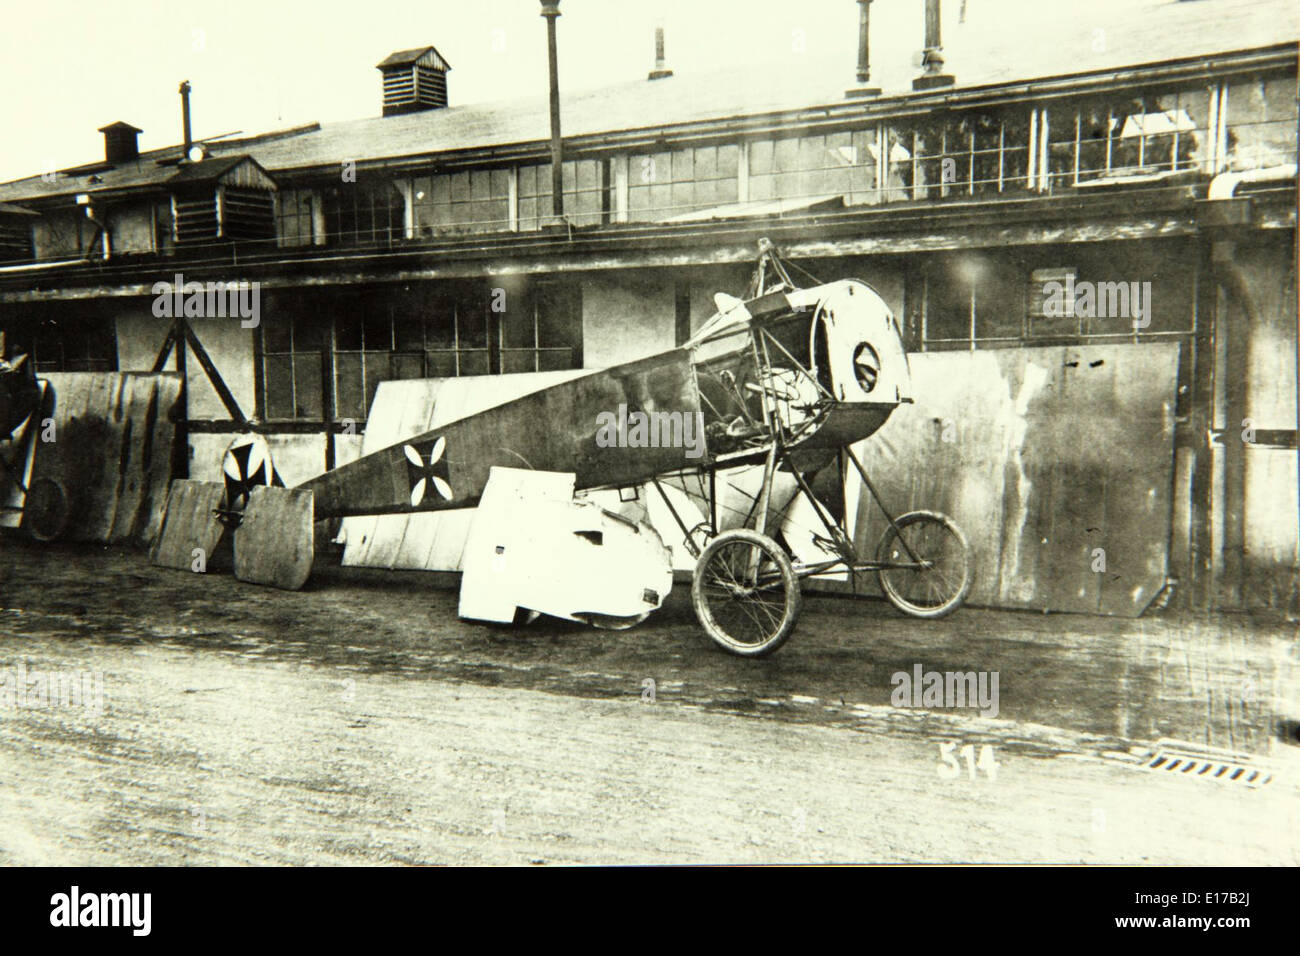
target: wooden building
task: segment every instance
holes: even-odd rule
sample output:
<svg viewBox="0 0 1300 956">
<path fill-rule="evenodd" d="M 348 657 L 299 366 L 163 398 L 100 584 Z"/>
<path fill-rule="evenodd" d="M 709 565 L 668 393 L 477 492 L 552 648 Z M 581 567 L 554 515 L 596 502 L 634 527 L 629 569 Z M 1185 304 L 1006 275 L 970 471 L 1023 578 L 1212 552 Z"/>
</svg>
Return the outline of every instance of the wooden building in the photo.
<svg viewBox="0 0 1300 956">
<path fill-rule="evenodd" d="M 871 281 L 901 318 L 919 378 L 934 382 L 926 442 L 910 429 L 897 465 L 900 493 L 915 493 L 922 474 L 958 516 L 995 505 L 993 604 L 1095 607 L 1096 597 L 1038 600 L 1067 554 L 1086 564 L 1098 541 L 1142 540 L 1141 560 L 1191 604 L 1297 604 L 1296 281 L 1297 10 L 1291 0 L 1100 0 L 1085 11 L 1066 4 L 1016 25 L 1014 44 L 980 47 L 978 31 L 944 66 L 950 77 L 887 69 L 855 84 L 853 63 L 814 62 L 699 76 L 657 68 L 648 79 L 562 97 L 564 220 L 553 219 L 546 97 L 456 107 L 447 62 L 433 46 L 401 51 L 380 62 L 382 116 L 140 153 L 130 124 L 106 126 L 104 160 L 0 185 L 0 323 L 11 351 L 31 349 L 41 370 L 153 369 L 158 359 L 186 373 L 191 475 L 210 478 L 230 437 L 250 427 L 268 435 L 290 484 L 355 457 L 379 381 L 604 367 L 681 344 L 711 312 L 714 291 L 741 292 L 760 236 L 821 280 L 852 275 Z M 260 284 L 257 326 L 229 317 L 190 317 L 188 347 L 166 352 L 177 322 L 155 312 L 158 285 L 183 281 Z M 1117 495 L 1153 495 L 1137 526 L 1114 527 Z M 1056 527 L 1052 516 L 1082 494 L 1097 527 Z M 1026 563 L 1023 549 L 1050 530 L 1069 545 Z M 1032 393 L 1070 394 L 1048 418 L 1033 422 Z M 1098 295 L 1049 308 L 1050 283 Z M 919 37 L 873 37 L 873 43 L 918 46 Z M 966 486 L 972 473 L 999 475 L 995 485 Z M 198 371 L 211 361 L 222 385 Z"/>
</svg>

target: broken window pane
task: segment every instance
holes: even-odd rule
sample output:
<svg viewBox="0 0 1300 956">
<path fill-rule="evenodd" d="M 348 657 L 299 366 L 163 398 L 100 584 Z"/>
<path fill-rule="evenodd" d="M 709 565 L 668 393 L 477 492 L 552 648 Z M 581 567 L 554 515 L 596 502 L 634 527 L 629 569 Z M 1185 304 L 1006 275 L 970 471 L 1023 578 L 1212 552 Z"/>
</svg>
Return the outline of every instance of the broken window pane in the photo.
<svg viewBox="0 0 1300 956">
<path fill-rule="evenodd" d="M 1273 167 L 1297 162 L 1297 111 L 1295 78 L 1283 76 L 1257 76 L 1231 84 L 1228 89 L 1228 167 L 1233 170 Z"/>
</svg>

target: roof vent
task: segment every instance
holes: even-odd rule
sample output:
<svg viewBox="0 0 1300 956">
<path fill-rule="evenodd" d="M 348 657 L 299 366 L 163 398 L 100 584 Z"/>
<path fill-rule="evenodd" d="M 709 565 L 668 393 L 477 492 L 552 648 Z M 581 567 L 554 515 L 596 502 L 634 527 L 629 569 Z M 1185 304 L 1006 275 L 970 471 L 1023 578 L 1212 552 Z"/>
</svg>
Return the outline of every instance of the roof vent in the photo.
<svg viewBox="0 0 1300 956">
<path fill-rule="evenodd" d="M 139 155 L 137 137 L 143 131 L 125 122 L 119 121 L 97 130 L 104 135 L 106 162 L 115 164 L 137 159 Z"/>
<path fill-rule="evenodd" d="M 452 68 L 433 46 L 395 52 L 377 65 L 383 76 L 383 117 L 447 107 L 448 102 L 446 73 Z"/>
<path fill-rule="evenodd" d="M 648 80 L 656 80 L 673 76 L 673 71 L 666 68 L 665 53 L 664 28 L 658 25 L 655 29 L 655 63 L 654 68 L 648 75 Z"/>
</svg>

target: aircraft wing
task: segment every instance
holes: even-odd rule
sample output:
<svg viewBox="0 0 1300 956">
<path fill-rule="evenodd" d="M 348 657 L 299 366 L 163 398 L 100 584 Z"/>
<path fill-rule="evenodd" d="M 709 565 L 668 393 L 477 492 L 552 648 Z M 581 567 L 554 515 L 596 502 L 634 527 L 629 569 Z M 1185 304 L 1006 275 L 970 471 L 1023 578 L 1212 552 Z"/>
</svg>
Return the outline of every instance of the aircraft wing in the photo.
<svg viewBox="0 0 1300 956">
<path fill-rule="evenodd" d="M 707 456 L 700 434 L 694 447 L 667 439 L 649 445 L 649 435 L 616 430 L 612 444 L 601 423 L 627 421 L 633 412 L 666 414 L 697 428 L 701 403 L 689 350 L 677 350 L 576 378 L 445 425 L 369 455 L 300 485 L 314 492 L 316 518 L 442 510 L 472 506 L 479 500 L 493 466 L 575 473 L 577 488 L 636 484 L 658 474 L 702 464 Z"/>
</svg>

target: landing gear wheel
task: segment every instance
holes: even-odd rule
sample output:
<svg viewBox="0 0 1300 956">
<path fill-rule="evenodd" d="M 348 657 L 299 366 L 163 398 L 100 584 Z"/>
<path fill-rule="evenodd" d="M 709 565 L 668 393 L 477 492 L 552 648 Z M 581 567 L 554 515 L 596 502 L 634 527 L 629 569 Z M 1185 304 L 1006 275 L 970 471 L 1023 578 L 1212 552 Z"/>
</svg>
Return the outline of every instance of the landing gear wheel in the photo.
<svg viewBox="0 0 1300 956">
<path fill-rule="evenodd" d="M 918 511 L 905 514 L 886 530 L 877 549 L 877 560 L 883 565 L 896 565 L 878 569 L 879 582 L 888 600 L 901 611 L 914 617 L 932 619 L 944 617 L 959 607 L 968 595 L 973 580 L 968 545 L 962 532 L 950 518 L 938 512 Z"/>
<path fill-rule="evenodd" d="M 59 538 L 66 529 L 69 517 L 68 499 L 61 485 L 52 479 L 43 478 L 35 480 L 27 491 L 24 504 L 23 521 L 28 533 L 37 541 L 50 542 Z"/>
<path fill-rule="evenodd" d="M 577 615 L 596 629 L 614 631 L 628 630 L 645 620 L 649 613 L 627 617 L 623 617 L 591 613 L 592 614 Z"/>
<path fill-rule="evenodd" d="M 792 633 L 801 605 L 800 583 L 784 550 L 771 538 L 749 529 L 735 529 L 721 534 L 710 542 L 698 560 L 692 583 L 692 601 L 697 617 L 708 636 L 727 651 L 743 657 L 760 657 L 776 651 Z"/>
</svg>

